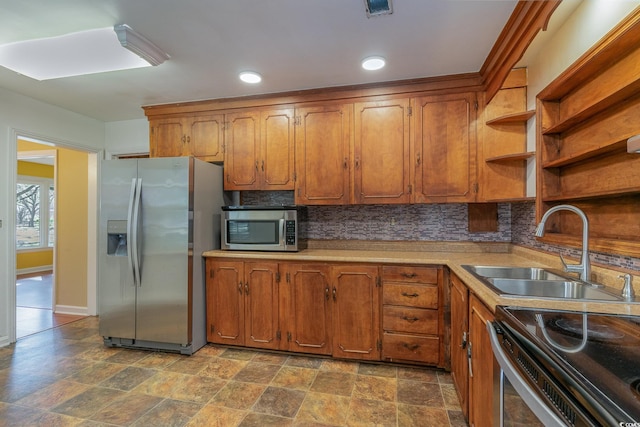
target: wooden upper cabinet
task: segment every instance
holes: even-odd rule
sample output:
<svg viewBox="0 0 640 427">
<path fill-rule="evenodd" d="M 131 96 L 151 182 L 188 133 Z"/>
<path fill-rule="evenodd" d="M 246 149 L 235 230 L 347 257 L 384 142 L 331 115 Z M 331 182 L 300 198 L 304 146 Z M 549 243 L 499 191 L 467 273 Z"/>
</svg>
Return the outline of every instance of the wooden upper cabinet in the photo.
<svg viewBox="0 0 640 427">
<path fill-rule="evenodd" d="M 413 152 L 415 193 L 414 201 L 418 203 L 439 202 L 474 202 L 476 197 L 476 117 L 477 101 L 476 92 L 419 97 L 414 100 L 414 116 L 415 128 Z"/>
<path fill-rule="evenodd" d="M 226 123 L 225 190 L 294 190 L 294 108 L 282 108 L 280 109 L 256 110 L 255 109 L 226 114 Z"/>
<path fill-rule="evenodd" d="M 238 190 L 255 189 L 260 185 L 258 175 L 259 171 L 260 143 L 260 116 L 259 112 L 249 110 L 225 115 L 226 123 L 226 151 L 224 165 L 224 190 Z"/>
<path fill-rule="evenodd" d="M 350 157 L 349 153 L 351 133 L 352 104 L 328 104 L 314 107 L 303 107 L 296 109 L 297 122 L 296 131 L 296 168 L 298 176 L 296 183 L 295 202 L 299 204 L 316 205 L 335 205 L 348 204 L 350 200 L 350 178 L 349 173 Z"/>
<path fill-rule="evenodd" d="M 150 157 L 162 157 L 193 156 L 201 160 L 210 162 L 222 161 L 224 156 L 223 143 L 223 114 L 218 114 L 172 118 L 150 119 Z"/>
<path fill-rule="evenodd" d="M 353 173 L 354 204 L 403 204 L 411 202 L 410 181 L 410 155 L 409 98 L 380 101 L 360 102 L 355 104 L 355 115 Z"/>
<path fill-rule="evenodd" d="M 179 118 L 170 118 L 166 119 L 156 119 L 150 120 L 150 157 L 171 157 L 182 156 L 187 152 L 186 141 L 186 131 L 184 127 L 184 120 Z"/>
<path fill-rule="evenodd" d="M 261 190 L 293 190 L 295 183 L 294 179 L 295 173 L 294 161 L 295 155 L 294 137 L 295 133 L 294 122 L 294 108 L 282 108 L 261 111 L 261 158 L 260 169 L 262 176 Z"/>
</svg>

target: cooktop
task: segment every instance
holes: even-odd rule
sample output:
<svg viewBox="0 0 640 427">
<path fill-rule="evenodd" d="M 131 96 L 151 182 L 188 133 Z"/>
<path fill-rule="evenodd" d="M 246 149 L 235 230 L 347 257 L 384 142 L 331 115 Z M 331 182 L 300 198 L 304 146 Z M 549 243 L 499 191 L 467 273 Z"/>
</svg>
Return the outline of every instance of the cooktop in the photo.
<svg viewBox="0 0 640 427">
<path fill-rule="evenodd" d="M 610 420 L 616 423 L 640 421 L 640 317 L 632 316 L 512 307 L 498 307 L 495 318 L 518 336 L 519 340 L 534 357 L 562 384 L 573 394 L 576 400 L 600 414 L 602 420 Z"/>
</svg>

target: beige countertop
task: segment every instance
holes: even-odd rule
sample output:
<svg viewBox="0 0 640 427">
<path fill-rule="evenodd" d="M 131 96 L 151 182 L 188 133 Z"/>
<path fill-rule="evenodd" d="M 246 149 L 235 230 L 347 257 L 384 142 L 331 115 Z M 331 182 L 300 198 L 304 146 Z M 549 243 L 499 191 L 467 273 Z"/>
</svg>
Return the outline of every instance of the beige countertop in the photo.
<svg viewBox="0 0 640 427">
<path fill-rule="evenodd" d="M 309 248 L 296 252 L 263 252 L 215 250 L 204 252 L 202 256 L 244 260 L 259 260 L 368 263 L 387 264 L 444 265 L 454 273 L 492 310 L 498 305 L 513 305 L 540 308 L 547 308 L 609 313 L 640 315 L 640 303 L 584 301 L 499 296 L 461 266 L 466 264 L 475 265 L 523 266 L 562 269 L 557 256 L 510 244 L 430 242 L 369 242 L 329 241 L 309 243 Z M 604 284 L 618 295 L 622 287 L 622 280 L 617 276 L 624 273 L 635 273 L 630 271 L 617 271 L 592 265 L 592 281 Z M 634 276 L 636 295 L 640 295 L 640 276 Z"/>
</svg>

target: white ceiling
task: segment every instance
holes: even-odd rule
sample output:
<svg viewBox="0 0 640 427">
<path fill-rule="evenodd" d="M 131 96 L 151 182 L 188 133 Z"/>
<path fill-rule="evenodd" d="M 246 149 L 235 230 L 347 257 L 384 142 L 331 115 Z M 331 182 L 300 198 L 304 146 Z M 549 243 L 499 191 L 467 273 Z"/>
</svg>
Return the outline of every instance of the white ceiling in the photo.
<svg viewBox="0 0 640 427">
<path fill-rule="evenodd" d="M 517 2 L 510 0 L 393 0 L 393 15 L 366 18 L 364 0 L 18 0 L 1 0 L 0 44 L 126 23 L 171 55 L 171 59 L 160 66 L 43 81 L 37 81 L 0 67 L 0 87 L 104 121 L 126 120 L 145 117 L 140 106 L 148 105 L 281 92 L 296 90 L 408 79 L 479 71 Z M 365 72 L 360 66 L 361 58 L 379 54 L 387 59 L 387 67 L 377 72 Z M 263 82 L 254 87 L 238 81 L 237 73 L 248 68 L 263 74 Z"/>
</svg>

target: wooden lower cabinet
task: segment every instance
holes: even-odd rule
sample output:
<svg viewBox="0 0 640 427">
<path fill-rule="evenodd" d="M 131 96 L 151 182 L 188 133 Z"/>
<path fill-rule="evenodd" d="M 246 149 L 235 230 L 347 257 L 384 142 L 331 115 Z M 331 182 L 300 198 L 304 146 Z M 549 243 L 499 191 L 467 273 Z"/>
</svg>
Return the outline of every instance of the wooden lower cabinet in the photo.
<svg viewBox="0 0 640 427">
<path fill-rule="evenodd" d="M 280 349 L 298 352 L 326 355 L 332 355 L 332 303 L 330 287 L 330 267 L 325 264 L 318 263 L 300 264 L 293 263 L 284 265 L 283 272 L 286 278 L 286 284 L 281 289 L 281 298 L 283 311 L 281 313 L 283 319 L 287 319 L 285 328 L 286 342 L 283 337 L 283 345 Z"/>
<path fill-rule="evenodd" d="M 253 262 L 206 260 L 207 322 L 207 338 L 210 342 L 223 344 L 248 346 L 267 349 L 278 349 L 280 345 L 278 287 L 279 277 L 278 264 L 274 262 Z"/>
<path fill-rule="evenodd" d="M 331 267 L 331 291 L 333 303 L 333 357 L 367 360 L 380 360 L 380 296 L 378 267 L 366 265 L 336 265 Z"/>
<path fill-rule="evenodd" d="M 382 266 L 382 272 L 383 304 L 382 309 L 382 323 L 384 332 L 382 339 L 382 356 L 383 360 L 415 362 L 440 366 L 444 366 L 443 328 L 441 293 L 442 267 L 404 266 Z"/>
<path fill-rule="evenodd" d="M 490 427 L 494 425 L 493 406 L 494 371 L 498 369 L 492 350 L 488 332 L 486 328 L 486 322 L 494 320 L 493 313 L 472 293 L 469 299 L 469 342 L 471 363 L 469 377 L 469 425 L 473 427 Z"/>
<path fill-rule="evenodd" d="M 375 361 L 380 360 L 415 363 L 446 367 L 443 333 L 444 319 L 441 288 L 443 267 L 434 267 L 311 262 L 253 261 L 239 261 L 226 258 L 206 258 L 206 273 L 208 341 L 214 343 L 324 355 L 340 358 Z"/>
<path fill-rule="evenodd" d="M 468 400 L 469 392 L 469 378 L 467 350 L 469 326 L 468 318 L 469 314 L 469 292 L 467 288 L 454 273 L 450 273 L 450 315 L 451 319 L 450 328 L 450 344 L 451 374 L 464 416 L 468 419 L 469 411 L 469 404 Z"/>
</svg>

